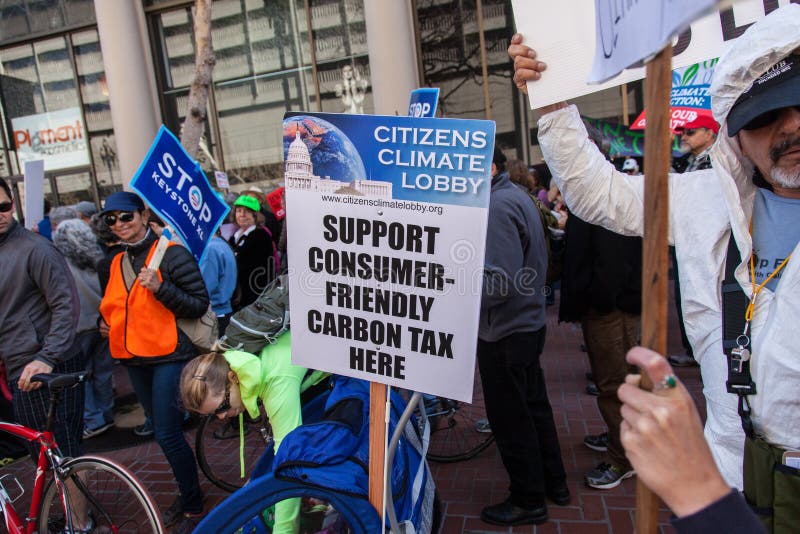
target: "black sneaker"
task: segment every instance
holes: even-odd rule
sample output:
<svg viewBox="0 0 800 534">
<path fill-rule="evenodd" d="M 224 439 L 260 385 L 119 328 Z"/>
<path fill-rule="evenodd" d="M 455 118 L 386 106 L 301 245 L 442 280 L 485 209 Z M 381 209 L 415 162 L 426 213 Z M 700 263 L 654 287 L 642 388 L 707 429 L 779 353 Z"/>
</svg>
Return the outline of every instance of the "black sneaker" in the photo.
<svg viewBox="0 0 800 534">
<path fill-rule="evenodd" d="M 183 513 L 176 525 L 171 531 L 171 534 L 190 534 L 194 531 L 196 526 L 199 524 L 203 517 L 203 513 Z"/>
<path fill-rule="evenodd" d="M 585 481 L 588 486 L 597 489 L 611 489 L 620 485 L 622 481 L 635 475 L 635 472 L 631 467 L 628 471 L 621 468 L 604 462 L 600 464 L 594 469 L 585 475 Z"/>
<path fill-rule="evenodd" d="M 586 435 L 583 441 L 584 445 L 593 450 L 601 452 L 606 452 L 608 444 L 608 434 L 609 433 L 605 432 L 597 435 Z"/>
<path fill-rule="evenodd" d="M 538 524 L 546 522 L 548 518 L 547 508 L 545 504 L 534 508 L 524 508 L 517 506 L 512 503 L 510 497 L 501 503 L 485 507 L 481 513 L 481 518 L 484 522 L 496 525 L 509 526 L 531 524 Z"/>
<path fill-rule="evenodd" d="M 571 495 L 566 481 L 562 481 L 547 487 L 546 496 L 554 503 L 559 506 L 566 506 L 570 504 L 571 500 Z"/>
<path fill-rule="evenodd" d="M 178 523 L 183 518 L 183 509 L 180 497 L 177 497 L 174 501 L 162 515 L 162 522 L 165 528 L 167 528 Z"/>
</svg>

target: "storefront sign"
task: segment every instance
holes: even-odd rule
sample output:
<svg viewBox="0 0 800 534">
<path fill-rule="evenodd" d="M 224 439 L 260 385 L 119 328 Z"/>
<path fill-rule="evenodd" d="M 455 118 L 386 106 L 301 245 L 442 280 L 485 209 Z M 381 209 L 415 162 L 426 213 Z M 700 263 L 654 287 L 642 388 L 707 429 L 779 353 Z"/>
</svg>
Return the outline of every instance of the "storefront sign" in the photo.
<svg viewBox="0 0 800 534">
<path fill-rule="evenodd" d="M 21 164 L 31 161 L 40 160 L 44 161 L 44 171 L 52 171 L 87 165 L 90 164 L 87 139 L 79 108 L 75 107 L 57 111 L 14 118 L 12 120 L 14 146 Z"/>
<path fill-rule="evenodd" d="M 147 201 L 150 206 L 167 224 L 173 228 L 199 263 L 207 244 L 230 209 L 211 187 L 204 172 L 182 147 L 178 139 L 162 125 L 148 153 L 131 181 L 130 186 Z"/>
<path fill-rule="evenodd" d="M 299 365 L 465 401 L 472 399 L 495 125 L 489 121 L 418 118 L 386 116 L 289 113 L 283 122 L 293 362 Z"/>
<path fill-rule="evenodd" d="M 547 64 L 547 69 L 540 80 L 529 84 L 529 101 L 533 109 L 619 85 L 626 82 L 644 78 L 645 68 L 630 68 L 602 84 L 592 85 L 587 82 L 592 68 L 596 39 L 596 24 L 594 0 L 577 0 L 559 3 L 557 9 L 547 0 L 512 0 L 515 22 L 526 43 L 537 51 L 538 58 Z M 720 56 L 733 39 L 738 38 L 749 25 L 782 6 L 790 4 L 791 0 L 737 0 L 731 7 L 713 12 L 694 21 L 688 29 L 681 33 L 673 45 L 673 68 L 679 68 Z M 651 2 L 637 2 L 648 6 Z"/>
</svg>

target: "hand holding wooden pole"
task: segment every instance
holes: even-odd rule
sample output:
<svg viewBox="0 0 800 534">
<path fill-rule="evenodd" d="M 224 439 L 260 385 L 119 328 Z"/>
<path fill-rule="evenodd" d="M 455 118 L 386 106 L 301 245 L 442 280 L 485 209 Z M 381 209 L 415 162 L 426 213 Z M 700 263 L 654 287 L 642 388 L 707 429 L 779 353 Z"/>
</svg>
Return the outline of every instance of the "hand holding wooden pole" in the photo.
<svg viewBox="0 0 800 534">
<path fill-rule="evenodd" d="M 642 284 L 642 345 L 664 355 L 666 351 L 667 327 L 668 232 L 669 216 L 668 177 L 670 162 L 670 103 L 672 46 L 668 45 L 647 64 L 645 84 L 645 108 L 647 112 L 644 167 L 645 184 L 644 203 L 644 230 Z M 636 533 L 649 534 L 657 532 L 657 522 L 659 498 L 637 478 Z M 642 374 L 641 387 L 650 390 L 654 386 L 646 374 Z"/>
</svg>

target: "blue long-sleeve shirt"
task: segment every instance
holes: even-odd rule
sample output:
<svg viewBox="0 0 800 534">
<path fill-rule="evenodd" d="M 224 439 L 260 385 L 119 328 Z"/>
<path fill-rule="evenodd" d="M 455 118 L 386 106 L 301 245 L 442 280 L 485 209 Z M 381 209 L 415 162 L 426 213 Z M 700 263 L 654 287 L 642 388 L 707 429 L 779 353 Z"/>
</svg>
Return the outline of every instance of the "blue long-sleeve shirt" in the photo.
<svg viewBox="0 0 800 534">
<path fill-rule="evenodd" d="M 200 269 L 210 298 L 213 311 L 218 316 L 226 315 L 232 312 L 231 299 L 236 287 L 237 275 L 236 259 L 229 245 L 218 236 L 214 236 L 209 243 L 206 253 L 200 264 Z"/>
</svg>

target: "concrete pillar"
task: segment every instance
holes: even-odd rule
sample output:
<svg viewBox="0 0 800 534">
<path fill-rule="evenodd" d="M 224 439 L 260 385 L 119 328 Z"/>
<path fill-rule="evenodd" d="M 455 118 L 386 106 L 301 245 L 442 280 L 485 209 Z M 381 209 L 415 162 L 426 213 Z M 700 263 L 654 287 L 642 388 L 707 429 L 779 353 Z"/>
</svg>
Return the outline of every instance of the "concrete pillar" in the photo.
<svg viewBox="0 0 800 534">
<path fill-rule="evenodd" d="M 154 71 L 141 1 L 95 0 L 94 4 L 105 73 L 111 109 L 111 113 L 122 180 L 126 188 L 142 160 L 146 155 L 161 123 L 160 113 L 155 95 Z"/>
<path fill-rule="evenodd" d="M 364 6 L 371 80 L 376 114 L 407 116 L 410 92 L 419 87 L 415 40 L 410 2 L 406 0 L 364 0 Z"/>
</svg>

